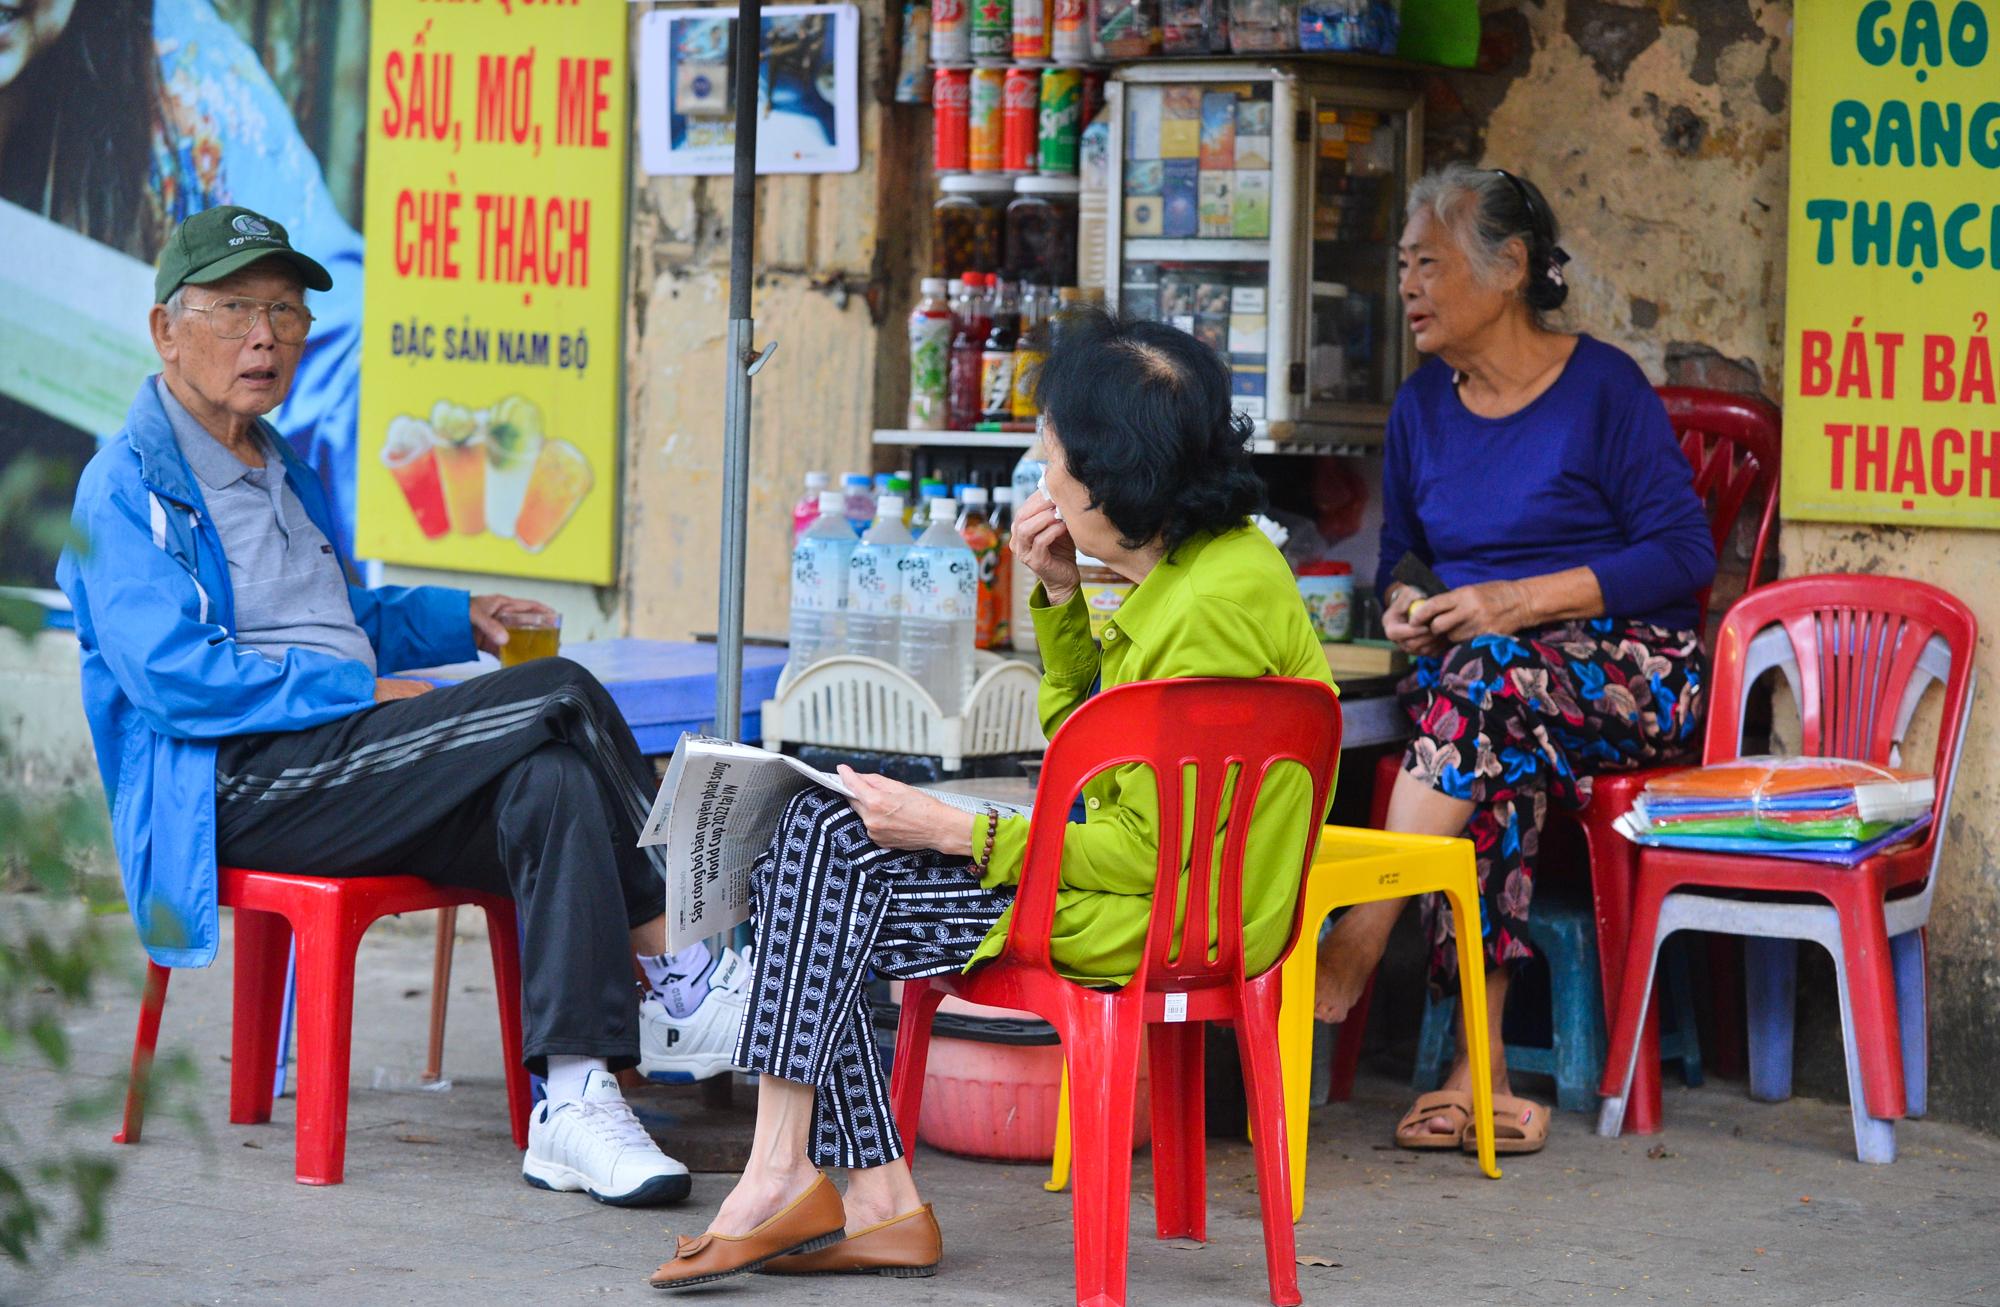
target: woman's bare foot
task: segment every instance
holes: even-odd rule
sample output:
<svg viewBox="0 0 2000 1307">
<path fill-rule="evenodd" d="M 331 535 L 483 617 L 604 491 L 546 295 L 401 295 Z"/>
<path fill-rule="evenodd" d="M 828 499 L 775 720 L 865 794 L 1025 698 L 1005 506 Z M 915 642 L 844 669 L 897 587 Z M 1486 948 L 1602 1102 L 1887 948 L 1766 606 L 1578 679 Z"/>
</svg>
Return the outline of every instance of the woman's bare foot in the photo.
<svg viewBox="0 0 2000 1307">
<path fill-rule="evenodd" d="M 1318 1021 L 1334 1025 L 1344 1020 L 1366 991 L 1405 901 L 1390 900 L 1359 905 L 1339 917 L 1319 946 L 1316 973 L 1314 1016 Z"/>
<path fill-rule="evenodd" d="M 820 1172 L 802 1158 L 796 1166 L 747 1170 L 724 1201 L 708 1228 L 713 1233 L 732 1236 L 745 1235 L 777 1214 L 807 1191 L 818 1179 Z"/>
</svg>

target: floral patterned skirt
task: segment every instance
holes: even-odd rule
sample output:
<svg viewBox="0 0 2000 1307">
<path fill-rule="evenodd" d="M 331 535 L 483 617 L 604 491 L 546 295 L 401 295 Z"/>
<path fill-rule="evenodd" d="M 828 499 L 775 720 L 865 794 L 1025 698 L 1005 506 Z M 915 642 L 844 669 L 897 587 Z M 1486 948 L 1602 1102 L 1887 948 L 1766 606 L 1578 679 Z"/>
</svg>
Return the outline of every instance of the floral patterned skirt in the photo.
<svg viewBox="0 0 2000 1307">
<path fill-rule="evenodd" d="M 1403 769 L 1439 792 L 1475 804 L 1466 834 L 1474 842 L 1481 897 L 1481 926 L 1488 965 L 1519 964 L 1534 956 L 1525 934 L 1540 834 L 1551 801 L 1577 809 L 1588 799 L 1591 775 L 1677 761 L 1700 744 L 1706 664 L 1698 633 L 1602 619 L 1551 624 L 1506 636 L 1482 636 L 1436 657 L 1420 657 L 1399 687 L 1400 700 L 1419 732 L 1405 754 Z M 1448 993 L 1457 989 L 1457 961 L 1452 918 L 1439 894 L 1422 904 L 1433 985 Z"/>
</svg>

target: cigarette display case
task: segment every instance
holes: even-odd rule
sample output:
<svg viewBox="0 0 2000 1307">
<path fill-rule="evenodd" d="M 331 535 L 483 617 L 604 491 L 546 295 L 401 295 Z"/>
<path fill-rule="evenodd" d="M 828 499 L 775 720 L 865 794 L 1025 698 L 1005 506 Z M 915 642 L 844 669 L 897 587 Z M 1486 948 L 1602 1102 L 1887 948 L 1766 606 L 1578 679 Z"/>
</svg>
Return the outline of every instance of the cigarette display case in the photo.
<svg viewBox="0 0 2000 1307">
<path fill-rule="evenodd" d="M 1112 172 L 1106 229 L 1109 298 L 1128 313 L 1173 322 L 1215 348 L 1229 363 L 1239 411 L 1254 421 L 1259 444 L 1315 446 L 1380 443 L 1393 394 L 1415 359 L 1396 293 L 1398 243 L 1407 188 L 1420 170 L 1421 101 L 1409 82 L 1358 68 L 1237 62 L 1152 62 L 1120 68 L 1109 83 Z"/>
</svg>

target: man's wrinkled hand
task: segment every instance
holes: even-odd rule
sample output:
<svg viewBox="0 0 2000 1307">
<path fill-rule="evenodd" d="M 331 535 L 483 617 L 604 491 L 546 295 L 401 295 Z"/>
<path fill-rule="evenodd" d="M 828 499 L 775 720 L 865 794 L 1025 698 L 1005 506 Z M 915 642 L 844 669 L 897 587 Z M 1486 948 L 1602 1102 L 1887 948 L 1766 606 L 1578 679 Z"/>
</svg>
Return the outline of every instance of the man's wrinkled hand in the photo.
<svg viewBox="0 0 2000 1307">
<path fill-rule="evenodd" d="M 379 704 L 397 700 L 413 698 L 432 690 L 436 687 L 428 682 L 399 678 L 379 678 L 375 680 L 374 701 Z"/>
<path fill-rule="evenodd" d="M 473 596 L 468 607 L 477 647 L 482 651 L 496 655 L 509 640 L 505 620 L 511 617 L 537 616 L 553 620 L 557 615 L 553 609 L 537 601 L 494 594 Z"/>
</svg>

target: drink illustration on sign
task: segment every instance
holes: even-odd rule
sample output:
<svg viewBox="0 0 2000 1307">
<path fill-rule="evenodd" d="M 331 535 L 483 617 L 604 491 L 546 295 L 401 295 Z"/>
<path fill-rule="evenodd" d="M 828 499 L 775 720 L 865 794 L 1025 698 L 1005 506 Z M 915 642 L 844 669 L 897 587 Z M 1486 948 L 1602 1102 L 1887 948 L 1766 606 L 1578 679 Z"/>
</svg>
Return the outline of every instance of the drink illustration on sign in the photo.
<svg viewBox="0 0 2000 1307">
<path fill-rule="evenodd" d="M 391 419 L 380 454 L 426 540 L 438 540 L 452 532 L 467 536 L 488 534 L 513 540 L 530 553 L 540 553 L 565 526 L 595 484 L 589 461 L 574 444 L 547 436 L 539 406 L 521 395 L 507 395 L 490 409 L 478 409 L 440 398 L 427 419 L 404 414 Z"/>
</svg>

